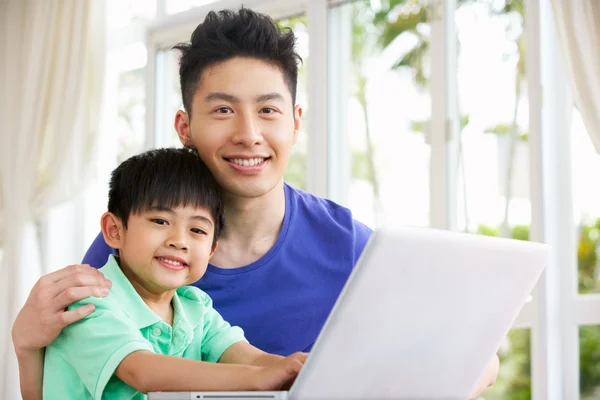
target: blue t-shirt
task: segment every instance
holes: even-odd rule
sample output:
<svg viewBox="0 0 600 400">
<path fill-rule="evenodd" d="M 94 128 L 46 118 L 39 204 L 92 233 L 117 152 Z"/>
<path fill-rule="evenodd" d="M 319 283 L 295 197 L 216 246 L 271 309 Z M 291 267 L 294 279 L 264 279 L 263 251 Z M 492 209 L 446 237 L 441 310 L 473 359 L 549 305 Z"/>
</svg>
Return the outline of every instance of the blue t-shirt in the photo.
<svg viewBox="0 0 600 400">
<path fill-rule="evenodd" d="M 193 285 L 204 291 L 212 298 L 214 307 L 226 321 L 243 329 L 246 337 L 251 344 L 267 352 L 286 356 L 297 351 L 310 351 L 325 321 L 372 232 L 368 227 L 353 219 L 350 210 L 335 203 L 291 187 L 285 184 L 286 207 L 283 225 L 276 243 L 262 258 L 249 265 L 232 269 L 223 269 L 209 264 L 206 274 Z M 105 264 L 110 254 L 114 252 L 99 234 L 82 261 L 99 269 Z"/>
</svg>

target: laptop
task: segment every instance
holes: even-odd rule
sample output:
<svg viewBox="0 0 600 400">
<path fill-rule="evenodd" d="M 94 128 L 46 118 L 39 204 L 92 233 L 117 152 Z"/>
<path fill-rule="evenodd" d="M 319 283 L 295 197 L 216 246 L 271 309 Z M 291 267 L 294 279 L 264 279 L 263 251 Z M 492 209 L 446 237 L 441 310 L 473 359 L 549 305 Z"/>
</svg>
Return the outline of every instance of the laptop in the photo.
<svg viewBox="0 0 600 400">
<path fill-rule="evenodd" d="M 548 262 L 550 247 L 544 244 L 422 228 L 382 228 L 373 233 L 330 314 L 302 370 L 289 391 L 258 392 L 158 392 L 149 394 L 149 400 L 217 399 L 222 400 L 257 400 L 388 399 L 465 399 L 472 393 L 509 330 Z"/>
</svg>

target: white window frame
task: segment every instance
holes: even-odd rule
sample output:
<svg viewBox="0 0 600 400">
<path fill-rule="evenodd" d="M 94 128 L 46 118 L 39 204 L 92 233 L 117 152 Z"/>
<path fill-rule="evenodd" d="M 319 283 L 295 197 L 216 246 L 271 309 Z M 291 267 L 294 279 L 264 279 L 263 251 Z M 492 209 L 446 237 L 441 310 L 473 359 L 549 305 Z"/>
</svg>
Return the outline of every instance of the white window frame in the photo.
<svg viewBox="0 0 600 400">
<path fill-rule="evenodd" d="M 532 221 L 530 239 L 553 244 L 553 260 L 541 279 L 531 301 L 526 304 L 519 315 L 514 328 L 531 328 L 532 362 L 532 394 L 534 400 L 579 399 L 579 326 L 600 324 L 600 295 L 578 295 L 577 287 L 576 232 L 572 209 L 572 177 L 570 171 L 570 137 L 557 133 L 570 131 L 571 104 L 560 52 L 556 44 L 551 0 L 525 0 L 525 20 L 528 55 L 527 63 L 530 124 L 529 144 Z M 188 40 L 191 32 L 210 10 L 245 6 L 270 15 L 276 19 L 302 14 L 306 14 L 309 39 L 308 96 L 311 112 L 308 140 L 307 165 L 307 190 L 345 204 L 350 183 L 350 163 L 345 121 L 347 110 L 347 86 L 343 82 L 350 77 L 346 66 L 349 57 L 348 26 L 338 17 L 331 18 L 329 7 L 345 2 L 341 0 L 222 0 L 171 15 L 165 13 L 165 0 L 158 0 L 157 18 L 143 29 L 148 51 L 147 73 L 146 148 L 164 145 L 166 135 L 157 135 L 157 127 L 166 125 L 164 118 L 174 117 L 156 114 L 157 96 L 165 97 L 165 81 L 156 77 L 162 66 L 156 61 L 161 50 L 178 42 Z M 432 68 L 431 89 L 432 108 L 430 133 L 428 139 L 431 146 L 430 185 L 430 227 L 456 230 L 457 156 L 458 109 L 455 103 L 457 90 L 457 63 L 455 21 L 456 0 L 435 0 L 431 2 L 432 12 L 431 24 L 432 32 L 431 63 L 445 68 Z M 132 37 L 139 38 L 141 30 L 137 26 Z M 328 48 L 328 43 L 336 43 L 335 48 Z"/>
</svg>

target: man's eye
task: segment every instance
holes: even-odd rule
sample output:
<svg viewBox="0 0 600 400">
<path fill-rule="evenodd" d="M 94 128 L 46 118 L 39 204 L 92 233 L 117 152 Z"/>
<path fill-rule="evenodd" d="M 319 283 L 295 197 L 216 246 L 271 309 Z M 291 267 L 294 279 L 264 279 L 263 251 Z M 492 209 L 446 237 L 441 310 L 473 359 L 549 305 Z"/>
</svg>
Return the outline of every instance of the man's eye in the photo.
<svg viewBox="0 0 600 400">
<path fill-rule="evenodd" d="M 261 112 L 267 114 L 272 114 L 276 112 L 276 110 L 272 108 L 268 107 L 266 107 L 262 109 Z"/>
<path fill-rule="evenodd" d="M 167 221 L 163 219 L 156 218 L 151 220 L 152 222 L 157 224 L 160 225 L 167 225 L 168 223 Z"/>
<path fill-rule="evenodd" d="M 232 110 L 228 107 L 220 107 L 216 109 L 215 112 L 222 114 L 227 114 L 232 112 Z"/>
<path fill-rule="evenodd" d="M 197 234 L 206 235 L 206 232 L 201 229 L 196 228 L 192 228 L 191 231 L 192 232 Z"/>
</svg>

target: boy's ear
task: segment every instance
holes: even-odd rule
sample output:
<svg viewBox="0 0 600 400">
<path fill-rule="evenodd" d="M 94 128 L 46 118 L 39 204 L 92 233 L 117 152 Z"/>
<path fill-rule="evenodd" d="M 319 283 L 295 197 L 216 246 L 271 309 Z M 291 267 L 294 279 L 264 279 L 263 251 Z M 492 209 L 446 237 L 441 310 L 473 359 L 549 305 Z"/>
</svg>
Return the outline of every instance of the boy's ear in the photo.
<svg viewBox="0 0 600 400">
<path fill-rule="evenodd" d="M 214 254 L 218 246 L 218 242 L 215 242 L 215 244 L 213 246 L 209 257 L 212 257 Z"/>
<path fill-rule="evenodd" d="M 118 249 L 122 247 L 124 234 L 124 228 L 121 220 L 117 216 L 110 212 L 107 212 L 102 215 L 101 220 L 101 227 L 103 236 L 105 241 L 111 248 Z"/>
</svg>

